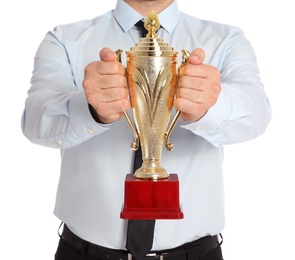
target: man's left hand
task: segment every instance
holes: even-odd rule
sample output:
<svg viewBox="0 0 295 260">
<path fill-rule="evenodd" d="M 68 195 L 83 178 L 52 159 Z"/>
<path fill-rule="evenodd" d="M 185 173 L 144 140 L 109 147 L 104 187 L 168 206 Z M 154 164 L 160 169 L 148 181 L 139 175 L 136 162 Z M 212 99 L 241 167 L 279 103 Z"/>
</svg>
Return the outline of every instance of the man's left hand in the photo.
<svg viewBox="0 0 295 260">
<path fill-rule="evenodd" d="M 221 90 L 220 77 L 220 73 L 218 69 L 213 66 L 204 64 L 203 63 L 205 56 L 205 52 L 201 48 L 196 48 L 190 55 L 188 59 L 187 63 L 182 66 L 179 71 L 179 75 L 178 86 L 175 100 L 174 101 L 174 105 L 175 109 L 182 112 L 181 118 L 186 121 L 193 122 L 198 120 L 205 115 L 208 110 L 215 104 L 218 98 L 219 94 Z"/>
</svg>

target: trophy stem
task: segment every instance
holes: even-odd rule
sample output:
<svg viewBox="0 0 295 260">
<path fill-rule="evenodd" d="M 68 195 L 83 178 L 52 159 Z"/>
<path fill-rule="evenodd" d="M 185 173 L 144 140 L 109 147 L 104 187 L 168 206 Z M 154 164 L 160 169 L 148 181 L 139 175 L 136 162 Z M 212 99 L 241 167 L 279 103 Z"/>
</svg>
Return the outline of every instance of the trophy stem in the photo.
<svg viewBox="0 0 295 260">
<path fill-rule="evenodd" d="M 134 173 L 134 177 L 138 179 L 150 179 L 154 180 L 163 179 L 167 179 L 169 176 L 168 172 L 161 166 L 160 161 L 159 159 L 145 159 L 144 157 L 142 166 Z"/>
</svg>

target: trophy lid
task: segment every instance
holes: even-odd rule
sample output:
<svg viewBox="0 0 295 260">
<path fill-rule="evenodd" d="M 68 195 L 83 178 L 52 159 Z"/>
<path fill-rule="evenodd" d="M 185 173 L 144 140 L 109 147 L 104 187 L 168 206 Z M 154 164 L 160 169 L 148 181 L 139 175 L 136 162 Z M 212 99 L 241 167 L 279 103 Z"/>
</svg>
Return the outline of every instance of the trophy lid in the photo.
<svg viewBox="0 0 295 260">
<path fill-rule="evenodd" d="M 156 32 L 160 27 L 160 22 L 158 18 L 157 13 L 153 10 L 151 10 L 147 16 L 144 25 L 145 28 L 148 32 L 146 36 L 146 37 L 141 38 L 140 41 L 135 44 L 135 46 L 131 47 L 129 52 L 128 50 L 127 53 L 135 56 L 168 56 L 175 55 L 179 52 L 174 51 L 173 47 L 172 47 L 161 38 L 159 38 Z"/>
</svg>

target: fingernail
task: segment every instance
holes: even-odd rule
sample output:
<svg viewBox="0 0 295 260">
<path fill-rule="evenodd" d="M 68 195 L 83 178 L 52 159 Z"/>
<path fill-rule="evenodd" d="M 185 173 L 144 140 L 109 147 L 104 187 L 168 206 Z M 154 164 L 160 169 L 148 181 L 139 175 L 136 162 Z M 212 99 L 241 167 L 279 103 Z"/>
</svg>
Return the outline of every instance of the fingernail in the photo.
<svg viewBox="0 0 295 260">
<path fill-rule="evenodd" d="M 194 55 L 190 56 L 190 59 L 195 62 L 198 62 L 199 61 L 199 57 L 197 55 Z"/>
<path fill-rule="evenodd" d="M 106 60 L 113 54 L 111 52 L 107 52 L 104 57 L 104 60 Z"/>
</svg>

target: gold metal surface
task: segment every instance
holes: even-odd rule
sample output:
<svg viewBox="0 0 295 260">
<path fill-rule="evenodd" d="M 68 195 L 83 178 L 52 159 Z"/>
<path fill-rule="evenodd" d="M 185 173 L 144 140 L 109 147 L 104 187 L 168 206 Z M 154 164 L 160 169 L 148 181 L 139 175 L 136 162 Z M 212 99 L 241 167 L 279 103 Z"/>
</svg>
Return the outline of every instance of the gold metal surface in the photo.
<svg viewBox="0 0 295 260">
<path fill-rule="evenodd" d="M 180 115 L 180 111 L 177 112 L 169 128 L 168 125 L 171 115 L 176 88 L 177 74 L 177 58 L 178 52 L 157 36 L 156 31 L 161 27 L 156 12 L 151 11 L 147 17 L 145 23 L 145 27 L 148 31 L 147 36 L 143 38 L 126 52 L 127 56 L 127 65 L 126 67 L 130 99 L 135 123 L 136 127 L 133 126 L 127 112 L 123 113 L 134 135 L 135 140 L 131 145 L 131 149 L 136 150 L 139 148 L 139 142 L 142 150 L 143 160 L 142 166 L 134 173 L 135 177 L 141 179 L 151 179 L 155 180 L 168 178 L 169 174 L 161 165 L 161 151 L 165 140 L 165 147 L 169 150 L 173 150 L 173 145 L 169 141 L 169 137 Z M 189 54 L 183 51 L 183 56 L 182 63 L 186 62 Z M 121 62 L 121 50 L 117 50 L 117 60 Z"/>
<path fill-rule="evenodd" d="M 148 15 L 145 21 L 144 26 L 148 33 L 146 36 L 148 38 L 157 38 L 157 36 L 156 32 L 160 27 L 160 22 L 158 18 L 157 13 L 155 11 L 151 10 Z"/>
</svg>

